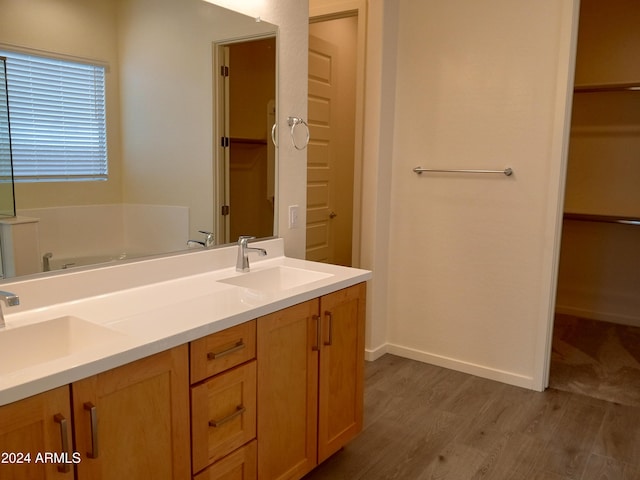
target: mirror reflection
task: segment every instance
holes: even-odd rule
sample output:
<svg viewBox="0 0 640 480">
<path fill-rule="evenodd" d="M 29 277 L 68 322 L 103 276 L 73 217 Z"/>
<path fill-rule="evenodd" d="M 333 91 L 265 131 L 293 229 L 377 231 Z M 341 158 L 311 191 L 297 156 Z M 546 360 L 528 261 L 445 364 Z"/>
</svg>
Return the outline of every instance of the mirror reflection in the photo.
<svg viewBox="0 0 640 480">
<path fill-rule="evenodd" d="M 261 237 L 273 235 L 276 151 L 270 140 L 276 105 L 276 26 L 199 0 L 0 0 L 0 50 L 102 66 L 105 72 L 106 146 L 108 162 L 106 178 L 37 178 L 16 177 L 15 187 L 17 218 L 27 217 L 24 250 L 28 258 L 6 277 L 184 250 L 190 245 L 201 249 L 209 231 L 217 244 L 234 241 L 239 233 Z M 229 78 L 221 75 L 222 66 L 228 66 Z"/>
<path fill-rule="evenodd" d="M 9 131 L 9 117 L 6 78 L 6 59 L 0 55 L 0 217 L 11 217 L 15 215 L 15 206 L 13 190 L 13 176 L 11 150 Z"/>
</svg>

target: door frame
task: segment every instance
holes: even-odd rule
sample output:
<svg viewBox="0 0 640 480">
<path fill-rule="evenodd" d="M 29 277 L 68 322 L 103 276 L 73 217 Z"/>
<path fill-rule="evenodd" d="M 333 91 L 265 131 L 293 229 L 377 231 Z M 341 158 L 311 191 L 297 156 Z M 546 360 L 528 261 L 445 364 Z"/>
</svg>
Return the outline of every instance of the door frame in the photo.
<svg viewBox="0 0 640 480">
<path fill-rule="evenodd" d="M 309 6 L 310 23 L 355 16 L 357 17 L 356 74 L 355 107 L 354 162 L 353 205 L 352 240 L 352 267 L 361 267 L 362 236 L 361 231 L 362 220 L 363 162 L 364 114 L 365 80 L 366 28 L 367 9 L 366 0 L 342 0 L 333 4 Z"/>
<path fill-rule="evenodd" d="M 572 10 L 572 27 L 566 34 L 569 38 L 562 44 L 566 45 L 566 51 L 560 51 L 559 58 L 567 58 L 567 70 L 558 69 L 557 85 L 558 99 L 556 107 L 554 124 L 563 128 L 556 129 L 550 155 L 557 160 L 557 176 L 553 175 L 550 180 L 554 181 L 549 190 L 555 194 L 555 202 L 550 202 L 547 214 L 547 226 L 553 242 L 552 249 L 548 254 L 549 261 L 544 262 L 543 271 L 548 277 L 549 292 L 542 291 L 541 303 L 547 307 L 541 311 L 546 314 L 546 318 L 542 318 L 538 331 L 534 353 L 534 363 L 532 387 L 537 390 L 542 391 L 549 387 L 550 368 L 559 267 L 565 192 L 570 138 L 572 107 L 578 35 L 578 28 L 580 9 L 580 0 L 573 0 L 564 7 Z"/>
<path fill-rule="evenodd" d="M 229 158 L 229 148 L 222 147 L 221 138 L 228 136 L 229 128 L 229 90 L 227 77 L 223 77 L 220 73 L 223 66 L 228 66 L 229 58 L 228 46 L 235 44 L 271 38 L 275 38 L 276 46 L 279 42 L 277 33 L 269 32 L 264 34 L 252 35 L 213 42 L 212 48 L 213 62 L 213 108 L 214 116 L 213 141 L 213 182 L 214 186 L 213 209 L 213 223 L 216 245 L 225 244 L 235 241 L 229 238 L 230 233 L 230 214 L 222 215 L 222 206 L 230 204 Z M 274 99 L 277 111 L 278 99 L 278 48 L 276 48 L 275 98 Z M 274 197 L 274 211 L 273 236 L 277 235 L 278 215 L 277 216 L 278 202 L 277 195 Z M 277 193 L 277 176 L 278 164 L 276 147 L 275 153 L 274 168 L 274 188 Z"/>
</svg>

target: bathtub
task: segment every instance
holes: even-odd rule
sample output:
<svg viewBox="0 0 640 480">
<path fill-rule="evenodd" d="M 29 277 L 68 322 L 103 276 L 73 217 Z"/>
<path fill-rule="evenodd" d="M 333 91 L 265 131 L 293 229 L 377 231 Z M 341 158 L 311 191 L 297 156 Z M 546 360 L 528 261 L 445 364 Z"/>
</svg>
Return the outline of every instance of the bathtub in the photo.
<svg viewBox="0 0 640 480">
<path fill-rule="evenodd" d="M 141 253 L 134 254 L 130 253 L 103 254 L 69 257 L 56 257 L 49 253 L 45 253 L 42 258 L 43 262 L 43 271 L 48 271 L 61 270 L 76 267 L 108 263 L 145 256 L 145 254 Z"/>
</svg>

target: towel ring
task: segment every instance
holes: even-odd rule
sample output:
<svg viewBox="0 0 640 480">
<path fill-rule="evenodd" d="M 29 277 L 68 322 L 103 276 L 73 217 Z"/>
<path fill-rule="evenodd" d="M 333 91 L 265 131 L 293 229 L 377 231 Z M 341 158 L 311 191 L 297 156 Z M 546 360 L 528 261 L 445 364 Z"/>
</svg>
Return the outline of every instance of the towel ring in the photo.
<svg viewBox="0 0 640 480">
<path fill-rule="evenodd" d="M 288 124 L 291 128 L 290 133 L 293 146 L 298 150 L 302 150 L 305 149 L 309 142 L 310 138 L 310 134 L 308 125 L 302 118 L 296 117 L 288 117 Z M 306 129 L 306 137 L 305 142 L 303 146 L 298 146 L 295 139 L 295 127 L 301 124 L 304 125 Z"/>
</svg>

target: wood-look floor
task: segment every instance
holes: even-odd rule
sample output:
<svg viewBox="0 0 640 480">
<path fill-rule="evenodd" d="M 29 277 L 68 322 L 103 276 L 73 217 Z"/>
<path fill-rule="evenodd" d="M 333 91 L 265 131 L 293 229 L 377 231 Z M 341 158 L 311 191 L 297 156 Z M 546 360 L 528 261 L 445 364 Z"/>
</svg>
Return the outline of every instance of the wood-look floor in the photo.
<svg viewBox="0 0 640 480">
<path fill-rule="evenodd" d="M 542 393 L 511 386 L 391 355 L 387 355 L 366 365 L 365 424 L 363 432 L 353 441 L 307 476 L 306 480 L 329 479 L 333 480 L 380 479 L 422 480 L 427 479 L 453 480 L 482 479 L 535 480 L 640 480 L 640 407 L 626 406 L 552 388 Z"/>
<path fill-rule="evenodd" d="M 640 327 L 622 325 L 559 314 L 555 319 L 550 372 L 550 386 L 555 389 L 584 394 L 593 397 L 626 405 L 640 407 Z"/>
</svg>

